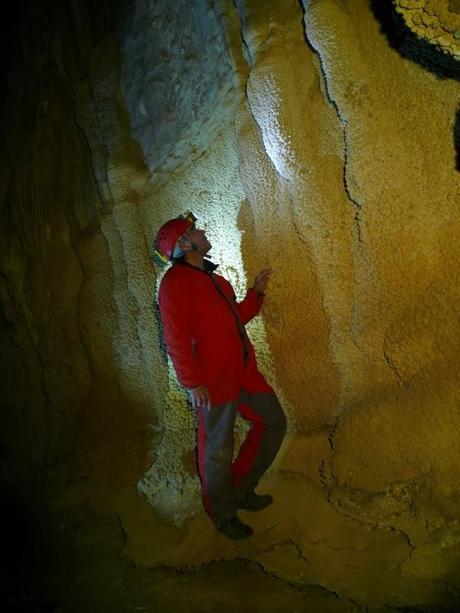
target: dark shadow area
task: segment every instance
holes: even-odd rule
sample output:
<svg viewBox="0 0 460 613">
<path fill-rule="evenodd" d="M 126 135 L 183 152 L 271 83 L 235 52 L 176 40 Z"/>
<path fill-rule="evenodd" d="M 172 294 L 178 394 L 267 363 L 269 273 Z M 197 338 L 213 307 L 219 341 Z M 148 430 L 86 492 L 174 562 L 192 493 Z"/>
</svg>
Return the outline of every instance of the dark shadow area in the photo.
<svg viewBox="0 0 460 613">
<path fill-rule="evenodd" d="M 457 171 L 460 171 L 460 106 L 459 106 L 456 113 L 456 117 L 454 127 L 454 147 L 456 155 L 456 167 Z"/>
<path fill-rule="evenodd" d="M 382 2 L 382 0 L 370 0 L 372 10 L 381 27 L 381 32 L 385 34 L 391 47 L 397 51 L 401 56 L 422 66 L 440 79 L 451 79 L 460 80 L 460 64 L 453 57 L 442 52 L 426 41 L 420 38 L 407 27 L 402 17 L 393 8 L 391 2 Z"/>
<path fill-rule="evenodd" d="M 242 559 L 211 562 L 200 566 L 142 568 L 134 566 L 122 554 L 123 538 L 117 518 L 98 515 L 85 506 L 69 509 L 64 513 L 55 514 L 40 512 L 34 521 L 42 525 L 41 537 L 37 538 L 29 532 L 19 541 L 22 548 L 18 554 L 18 534 L 25 518 L 23 505 L 10 501 L 8 517 L 13 531 L 9 540 L 14 558 L 9 560 L 9 593 L 3 593 L 5 575 L 1 575 L 0 610 L 5 613 L 212 613 L 219 611 L 223 613 L 250 612 L 284 613 L 292 611 L 318 613 L 344 613 L 348 611 L 367 611 L 401 613 L 453 613 L 454 609 L 427 606 L 421 607 L 369 608 L 357 605 L 318 585 L 295 585 L 284 581 L 264 569 L 260 564 Z M 47 542 L 53 545 L 47 549 L 29 550 L 34 541 L 40 547 Z M 22 569 L 25 565 L 30 572 L 25 576 Z"/>
<path fill-rule="evenodd" d="M 35 611 L 39 613 L 56 611 L 60 608 L 50 595 L 49 574 L 56 570 L 56 560 L 53 551 L 54 543 L 46 538 L 42 519 L 43 515 L 32 487 L 29 495 L 23 485 L 19 486 L 14 480 L 14 476 L 12 472 L 9 478 L 2 478 L 0 482 L 0 519 L 3 530 L 0 560 L 0 594 L 1 610 L 10 612 Z"/>
</svg>

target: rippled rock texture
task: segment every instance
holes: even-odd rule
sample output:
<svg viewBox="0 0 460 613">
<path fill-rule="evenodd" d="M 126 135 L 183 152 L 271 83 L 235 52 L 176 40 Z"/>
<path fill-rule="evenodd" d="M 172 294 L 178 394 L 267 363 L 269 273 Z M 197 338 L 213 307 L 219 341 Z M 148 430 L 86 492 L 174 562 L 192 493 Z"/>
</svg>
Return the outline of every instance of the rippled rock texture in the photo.
<svg viewBox="0 0 460 613">
<path fill-rule="evenodd" d="M 453 55 L 456 60 L 460 60 L 460 3 L 456 0 L 395 0 L 396 9 L 403 17 L 408 27 L 419 36 L 437 47 L 444 52 Z"/>
<path fill-rule="evenodd" d="M 459 308 L 459 227 L 460 175 L 457 168 L 459 84 L 453 71 L 440 75 L 399 52 L 390 36 L 393 25 L 367 0 L 315 0 L 163 2 L 128 0 L 118 3 L 107 0 L 94 7 L 79 2 L 42 3 L 17 16 L 3 42 L 11 52 L 8 87 L 2 106 L 0 292 L 1 303 L 3 446 L 6 476 L 40 474 L 54 485 L 49 505 L 59 512 L 87 502 L 98 511 L 118 516 L 125 538 L 124 554 L 140 565 L 193 567 L 216 560 L 248 559 L 291 584 L 320 586 L 350 602 L 350 607 L 427 605 L 455 607 L 460 600 Z M 290 419 L 290 434 L 264 487 L 274 492 L 275 504 L 265 512 L 247 517 L 257 533 L 248 543 L 234 544 L 215 532 L 201 507 L 194 457 L 194 421 L 162 347 L 155 293 L 163 272 L 151 262 L 151 241 L 158 226 L 170 217 L 190 209 L 207 225 L 215 259 L 240 296 L 259 268 L 269 264 L 275 269 L 263 316 L 249 326 L 262 368 L 279 393 Z M 406 15 L 412 4 L 434 16 L 456 38 L 457 3 L 401 2 L 396 7 Z"/>
</svg>

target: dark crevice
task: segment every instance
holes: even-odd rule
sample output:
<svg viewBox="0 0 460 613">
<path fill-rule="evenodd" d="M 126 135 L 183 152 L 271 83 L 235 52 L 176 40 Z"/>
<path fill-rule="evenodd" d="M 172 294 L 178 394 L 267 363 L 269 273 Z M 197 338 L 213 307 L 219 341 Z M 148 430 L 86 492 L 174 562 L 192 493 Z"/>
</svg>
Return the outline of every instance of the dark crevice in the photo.
<svg viewBox="0 0 460 613">
<path fill-rule="evenodd" d="M 242 11 L 240 6 L 238 0 L 233 0 L 233 4 L 236 10 L 240 20 L 241 26 L 241 30 L 242 50 L 243 56 L 248 66 L 249 70 L 253 67 L 253 58 L 251 53 L 250 46 L 245 36 L 245 23 L 244 25 L 245 16 Z"/>
<path fill-rule="evenodd" d="M 339 424 L 339 419 L 337 418 L 328 436 L 328 442 L 331 452 L 335 452 L 335 439 L 334 441 L 335 434 Z"/>
<path fill-rule="evenodd" d="M 363 242 L 361 220 L 360 216 L 362 208 L 362 204 L 357 200 L 353 196 L 350 189 L 348 179 L 349 154 L 350 148 L 348 141 L 347 122 L 344 120 L 343 125 L 344 153 L 343 178 L 343 183 L 345 191 L 349 200 L 353 203 L 356 208 L 354 219 L 356 229 L 357 239 L 360 244 Z"/>
<path fill-rule="evenodd" d="M 395 376 L 397 381 L 398 385 L 406 389 L 407 391 L 408 387 L 407 383 L 404 379 L 397 366 L 388 353 L 387 345 L 385 340 L 384 342 L 383 351 L 384 358 L 388 366 Z"/>
<path fill-rule="evenodd" d="M 354 221 L 356 230 L 356 235 L 359 245 L 363 243 L 361 219 L 362 204 L 355 199 L 350 189 L 348 177 L 349 159 L 349 151 L 350 149 L 348 139 L 348 120 L 341 111 L 337 102 L 330 92 L 330 86 L 327 73 L 321 53 L 311 45 L 307 34 L 306 27 L 303 27 L 303 33 L 305 42 L 318 59 L 318 64 L 324 86 L 325 97 L 334 110 L 339 121 L 342 130 L 343 144 L 343 184 L 346 195 L 350 202 L 354 205 L 355 209 Z M 301 0 L 300 4 L 303 12 L 305 12 L 306 8 Z"/>
<path fill-rule="evenodd" d="M 267 570 L 265 566 L 256 560 L 250 560 L 242 558 L 235 558 L 232 562 L 236 562 L 248 564 L 252 563 L 258 567 L 266 575 L 271 578 L 276 579 L 299 592 L 307 592 L 313 589 L 320 590 L 326 595 L 330 596 L 332 599 L 350 603 L 362 611 L 368 610 L 362 605 L 351 599 L 341 595 L 337 592 L 323 585 L 315 583 L 315 584 L 310 583 L 306 584 L 294 581 L 290 581 L 274 572 Z M 306 563 L 308 563 L 300 548 L 292 539 L 276 544 L 278 545 L 292 545 L 296 550 L 300 559 Z M 217 564 L 214 562 L 210 564 Z"/>
<path fill-rule="evenodd" d="M 82 125 L 79 124 L 76 115 L 75 108 L 72 113 L 72 118 L 75 128 L 79 131 L 82 136 L 82 144 L 83 148 L 87 151 L 89 159 L 89 168 L 93 179 L 97 194 L 98 200 L 100 204 L 102 210 L 104 210 L 106 204 L 101 186 L 96 173 L 94 160 L 89 141 L 86 133 Z"/>
<path fill-rule="evenodd" d="M 109 210 L 114 207 L 115 203 L 108 178 L 108 161 L 110 158 L 110 150 L 106 140 L 106 135 L 101 121 L 99 103 L 98 105 L 97 96 L 90 76 L 85 69 L 85 76 L 89 89 L 91 102 L 94 110 L 94 117 L 95 117 L 99 133 L 99 137 L 104 153 L 104 164 L 103 168 L 104 176 L 102 181 L 98 179 L 89 140 L 87 139 L 88 148 L 90 149 L 91 163 L 94 175 L 98 185 L 98 193 L 102 201 L 103 207 L 104 207 L 102 212 L 105 213 Z M 106 191 L 108 198 L 104 195 L 104 187 Z M 77 127 L 81 127 L 86 136 L 85 129 L 81 126 Z"/>
<path fill-rule="evenodd" d="M 405 542 L 408 546 L 410 551 L 409 552 L 407 559 L 404 561 L 406 561 L 411 559 L 416 548 L 416 547 L 411 541 L 409 534 L 400 528 L 391 525 L 387 527 L 393 532 L 401 536 Z M 400 563 L 403 564 L 404 562 Z"/>
</svg>

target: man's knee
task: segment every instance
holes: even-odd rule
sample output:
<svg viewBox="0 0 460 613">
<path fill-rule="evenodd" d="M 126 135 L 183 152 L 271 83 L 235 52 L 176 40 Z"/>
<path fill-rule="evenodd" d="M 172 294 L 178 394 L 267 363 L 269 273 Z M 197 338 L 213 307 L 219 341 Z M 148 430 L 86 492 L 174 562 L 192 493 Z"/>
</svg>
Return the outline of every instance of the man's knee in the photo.
<svg viewBox="0 0 460 613">
<path fill-rule="evenodd" d="M 280 411 L 278 419 L 279 427 L 283 434 L 284 435 L 287 429 L 287 419 L 281 407 L 280 406 Z"/>
<path fill-rule="evenodd" d="M 251 395 L 250 400 L 248 396 L 247 403 L 251 411 L 257 415 L 257 419 L 252 419 L 249 415 L 249 420 L 271 432 L 278 432 L 284 436 L 287 426 L 287 420 L 277 397 L 274 393 L 257 393 Z"/>
<path fill-rule="evenodd" d="M 215 467 L 220 467 L 225 471 L 232 462 L 233 456 L 233 442 L 228 441 L 224 441 L 221 445 L 208 448 L 206 455 L 206 464 Z"/>
<path fill-rule="evenodd" d="M 277 397 L 273 394 L 270 399 L 269 403 L 270 407 L 265 420 L 266 424 L 270 429 L 274 429 L 284 436 L 287 428 L 287 420 L 284 412 L 281 406 Z"/>
</svg>

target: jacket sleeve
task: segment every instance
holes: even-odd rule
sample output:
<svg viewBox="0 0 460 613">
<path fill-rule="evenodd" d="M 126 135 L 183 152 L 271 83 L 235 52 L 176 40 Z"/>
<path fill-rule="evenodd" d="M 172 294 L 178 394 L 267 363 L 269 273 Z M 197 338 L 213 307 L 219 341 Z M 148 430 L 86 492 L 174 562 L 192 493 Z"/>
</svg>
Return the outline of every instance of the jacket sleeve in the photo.
<svg viewBox="0 0 460 613">
<path fill-rule="evenodd" d="M 171 282 L 171 279 L 164 278 L 160 287 L 158 299 L 163 329 L 163 335 L 168 353 L 171 358 L 177 377 L 181 385 L 188 388 L 192 388 L 202 384 L 200 369 L 193 352 L 191 329 L 191 311 L 186 292 L 181 289 L 178 283 Z"/>
<path fill-rule="evenodd" d="M 257 293 L 254 289 L 250 288 L 247 292 L 245 298 L 240 302 L 235 304 L 241 321 L 244 325 L 247 323 L 260 312 L 263 302 L 264 298 L 264 294 Z"/>
</svg>

